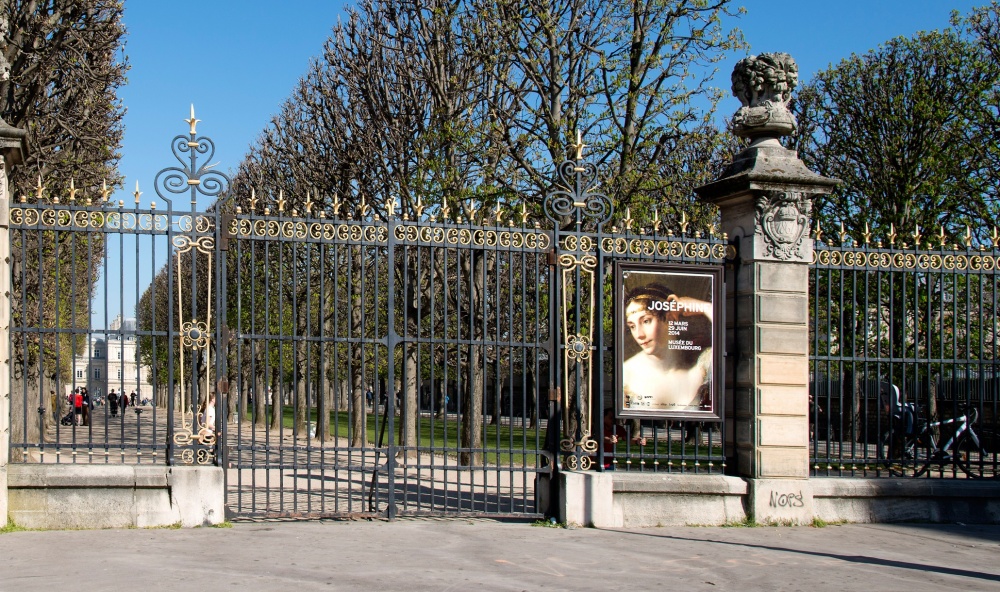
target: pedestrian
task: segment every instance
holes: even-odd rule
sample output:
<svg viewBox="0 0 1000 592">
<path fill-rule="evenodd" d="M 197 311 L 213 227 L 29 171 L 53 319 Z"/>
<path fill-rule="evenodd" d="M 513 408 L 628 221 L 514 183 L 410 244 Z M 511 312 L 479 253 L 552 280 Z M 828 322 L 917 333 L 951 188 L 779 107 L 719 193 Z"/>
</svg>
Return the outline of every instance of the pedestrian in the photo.
<svg viewBox="0 0 1000 592">
<path fill-rule="evenodd" d="M 125 408 L 129 405 L 129 400 L 128 396 L 123 393 L 125 392 L 123 392 L 120 398 L 120 405 L 123 416 L 125 412 Z"/>
<path fill-rule="evenodd" d="M 87 388 L 81 386 L 83 425 L 86 426 L 90 426 L 91 411 L 93 407 L 93 404 Z"/>
<path fill-rule="evenodd" d="M 112 389 L 108 395 L 108 401 L 110 412 L 111 417 L 117 417 L 119 404 L 119 398 L 115 390 L 116 389 Z"/>
<path fill-rule="evenodd" d="M 134 407 L 137 405 L 137 396 L 135 391 L 134 389 L 131 393 L 130 398 L 130 405 Z"/>
<path fill-rule="evenodd" d="M 76 425 L 83 425 L 83 395 L 80 390 L 80 387 L 73 390 L 72 398 Z"/>
<path fill-rule="evenodd" d="M 374 397 L 373 392 L 370 386 L 366 389 L 365 396 L 367 405 L 370 409 L 373 405 L 374 401 Z"/>
</svg>

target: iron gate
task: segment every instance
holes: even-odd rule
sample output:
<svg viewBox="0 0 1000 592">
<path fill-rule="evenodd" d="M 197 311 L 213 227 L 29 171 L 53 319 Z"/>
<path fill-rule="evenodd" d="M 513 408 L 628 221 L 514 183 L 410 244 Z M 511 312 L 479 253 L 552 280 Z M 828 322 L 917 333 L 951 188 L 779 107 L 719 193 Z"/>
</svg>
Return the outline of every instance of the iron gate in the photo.
<svg viewBox="0 0 1000 592">
<path fill-rule="evenodd" d="M 669 224 L 656 216 L 642 224 L 627 213 L 614 228 L 611 200 L 593 190 L 598 171 L 579 157 L 560 166 L 556 188 L 545 201 L 545 227 L 522 207 L 500 207 L 465 220 L 441 206 L 397 212 L 394 201 L 380 204 L 231 195 L 228 178 L 212 168 L 213 141 L 197 134 L 193 112 L 188 133 L 175 137 L 171 148 L 180 165 L 161 170 L 154 185 L 160 201 L 142 207 L 138 185 L 133 206 L 108 201 L 108 189 L 40 188 L 31 204 L 24 195 L 10 213 L 16 303 L 11 331 L 16 363 L 12 449 L 17 462 L 214 464 L 225 468 L 229 509 L 238 517 L 456 514 L 541 516 L 539 484 L 556 468 L 604 467 L 603 425 L 597 412 L 614 397 L 613 307 L 607 305 L 606 283 L 617 261 L 655 261 L 676 264 L 720 264 L 733 253 L 724 238 L 689 233 L 683 220 Z M 608 464 L 621 470 L 720 473 L 727 470 L 723 431 L 679 422 L 633 422 L 626 427 L 641 445 L 627 439 Z M 109 394 L 137 390 L 137 405 L 113 408 Z M 74 390 L 91 390 L 82 418 L 74 418 Z M 191 200 L 182 209 L 173 207 L 180 194 Z M 134 305 L 135 320 L 120 314 Z"/>
</svg>

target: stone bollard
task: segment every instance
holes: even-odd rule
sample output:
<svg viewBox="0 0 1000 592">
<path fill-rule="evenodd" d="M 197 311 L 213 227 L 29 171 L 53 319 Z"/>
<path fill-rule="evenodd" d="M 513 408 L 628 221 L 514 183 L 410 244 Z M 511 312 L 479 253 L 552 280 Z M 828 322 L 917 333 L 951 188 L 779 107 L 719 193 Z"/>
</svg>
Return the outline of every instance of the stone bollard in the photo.
<svg viewBox="0 0 1000 592">
<path fill-rule="evenodd" d="M 722 229 L 738 247 L 738 262 L 727 278 L 727 396 L 732 402 L 737 473 L 748 481 L 748 514 L 759 523 L 803 524 L 813 520 L 812 495 L 809 480 L 808 394 L 809 368 L 808 331 L 808 267 L 814 251 L 809 232 L 813 196 L 829 193 L 839 181 L 820 176 L 808 170 L 795 151 L 784 148 L 779 139 L 796 131 L 796 119 L 787 106 L 797 80 L 797 65 L 787 53 L 766 53 L 739 61 L 732 75 L 734 95 L 744 104 L 733 117 L 734 132 L 752 141 L 749 147 L 740 153 L 716 181 L 695 189 L 702 200 L 720 207 Z"/>
</svg>

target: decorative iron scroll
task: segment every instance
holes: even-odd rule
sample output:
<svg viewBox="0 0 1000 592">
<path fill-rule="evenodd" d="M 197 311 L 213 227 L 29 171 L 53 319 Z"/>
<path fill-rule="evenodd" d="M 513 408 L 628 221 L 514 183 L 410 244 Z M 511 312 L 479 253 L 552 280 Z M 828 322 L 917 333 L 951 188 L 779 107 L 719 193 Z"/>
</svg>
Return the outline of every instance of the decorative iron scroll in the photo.
<svg viewBox="0 0 1000 592">
<path fill-rule="evenodd" d="M 157 194 L 171 206 L 171 200 L 165 195 L 189 193 L 191 214 L 177 218 L 179 233 L 172 238 L 176 264 L 177 318 L 179 330 L 176 334 L 181 353 L 179 357 L 179 410 L 174 410 L 172 397 L 170 411 L 180 419 L 180 426 L 174 425 L 172 435 L 176 459 L 185 464 L 213 464 L 217 459 L 215 426 L 204 425 L 210 415 L 199 416 L 196 410 L 199 388 L 207 401 L 212 397 L 213 372 L 224 357 L 213 351 L 213 338 L 219 323 L 213 324 L 213 263 L 218 256 L 216 236 L 222 229 L 217 226 L 218 210 L 213 215 L 197 213 L 197 195 L 217 198 L 228 189 L 231 180 L 223 173 L 211 169 L 216 165 L 199 163 L 199 155 L 209 161 L 214 154 L 214 144 L 210 138 L 196 135 L 197 120 L 192 106 L 190 119 L 186 120 L 190 127 L 189 134 L 175 136 L 171 145 L 174 155 L 182 166 L 165 168 L 157 173 L 154 186 Z M 205 295 L 205 310 L 200 312 L 194 299 L 190 311 L 183 307 L 185 290 Z M 204 376 L 195 377 L 196 368 L 187 369 L 184 362 L 189 354 L 193 361 L 202 355 L 206 361 Z M 205 278 L 205 285 L 186 285 L 185 276 L 196 282 L 199 277 Z M 203 274 L 192 273 L 200 263 L 207 271 Z M 189 262 L 191 269 L 184 270 L 182 259 Z"/>
<path fill-rule="evenodd" d="M 1000 271 L 1000 254 L 977 254 L 918 252 L 879 251 L 825 249 L 816 249 L 811 264 L 824 266 L 863 269 L 869 269 L 935 271 Z"/>
<path fill-rule="evenodd" d="M 569 316 L 570 304 L 564 301 L 562 308 L 563 341 L 565 354 L 564 375 L 564 392 L 563 411 L 564 432 L 559 447 L 564 454 L 564 464 L 571 470 L 588 470 L 592 465 L 592 455 L 598 450 L 598 442 L 592 437 L 591 425 L 592 413 L 590 401 L 576 396 L 579 392 L 588 392 L 592 388 L 593 368 L 592 352 L 594 348 L 593 344 L 596 274 L 598 261 L 595 256 L 587 254 L 579 256 L 567 252 L 558 256 L 558 264 L 561 269 L 561 283 L 563 294 L 572 294 L 571 287 L 575 282 L 575 293 L 586 295 L 575 303 L 578 315 L 583 317 L 584 321 L 571 324 Z M 576 378 L 576 389 L 570 389 L 571 377 Z"/>
<path fill-rule="evenodd" d="M 211 161 L 215 152 L 215 144 L 210 138 L 197 135 L 196 128 L 200 120 L 196 119 L 192 104 L 190 118 L 186 120 L 190 127 L 189 135 L 177 135 L 170 144 L 174 156 L 182 166 L 178 167 L 167 167 L 158 172 L 154 181 L 154 187 L 159 197 L 170 203 L 167 193 L 178 195 L 189 193 L 192 207 L 196 206 L 196 198 L 199 193 L 208 197 L 220 197 L 230 186 L 230 179 L 222 172 L 213 170 L 216 164 L 204 164 Z M 204 163 L 198 164 L 198 155 L 204 156 Z"/>
<path fill-rule="evenodd" d="M 579 162 L 583 144 L 578 142 L 577 161 L 565 161 L 558 168 L 558 174 L 561 184 L 568 190 L 556 190 L 547 195 L 544 203 L 546 216 L 556 224 L 562 224 L 565 218 L 570 218 L 578 229 L 586 219 L 600 225 L 605 223 L 612 217 L 614 209 L 610 198 L 604 194 L 592 190 L 597 182 L 597 168 L 592 164 Z"/>
</svg>

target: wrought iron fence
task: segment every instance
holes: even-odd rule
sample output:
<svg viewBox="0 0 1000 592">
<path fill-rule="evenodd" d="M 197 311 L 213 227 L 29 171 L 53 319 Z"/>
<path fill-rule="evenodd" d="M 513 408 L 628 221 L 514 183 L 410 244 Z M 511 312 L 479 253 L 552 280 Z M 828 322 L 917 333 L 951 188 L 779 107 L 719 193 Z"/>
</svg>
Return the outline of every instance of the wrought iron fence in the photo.
<svg viewBox="0 0 1000 592">
<path fill-rule="evenodd" d="M 810 418 L 812 475 L 822 476 L 908 476 L 948 478 L 997 477 L 997 434 L 1000 393 L 997 338 L 1000 289 L 997 273 L 1000 251 L 944 245 L 926 250 L 860 245 L 843 236 L 841 247 L 817 243 L 810 271 L 811 307 L 810 356 Z"/>
<path fill-rule="evenodd" d="M 230 180 L 207 165 L 215 145 L 197 132 L 193 113 L 190 132 L 174 138 L 171 148 L 180 165 L 161 170 L 154 185 L 160 202 L 143 207 L 137 186 L 132 204 L 110 202 L 107 188 L 44 188 L 11 208 L 9 217 L 14 265 L 12 452 L 14 462 L 215 464 L 226 469 L 230 508 L 239 515 L 305 515 L 465 513 L 500 515 L 539 515 L 535 482 L 556 467 L 706 473 L 726 471 L 725 425 L 643 420 L 623 422 L 624 438 L 610 449 L 599 444 L 607 434 L 600 410 L 614 403 L 617 376 L 614 343 L 618 331 L 609 283 L 616 263 L 637 261 L 720 266 L 732 253 L 724 238 L 691 233 L 683 221 L 670 226 L 655 216 L 644 227 L 627 213 L 620 228 L 609 227 L 610 201 L 592 191 L 597 169 L 579 162 L 565 162 L 544 223 L 499 206 L 473 220 L 449 215 L 447 208 L 397 212 L 395 202 L 372 206 L 307 199 L 294 208 L 283 197 L 236 196 L 226 193 Z M 190 196 L 190 204 L 175 209 L 177 196 Z"/>
</svg>

